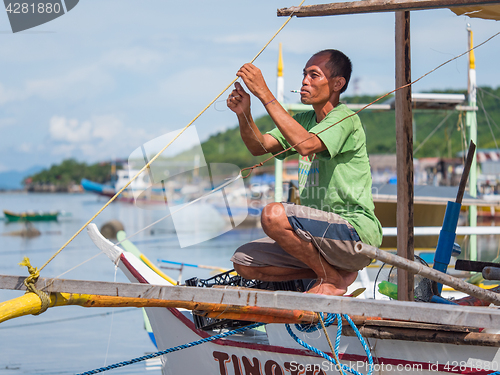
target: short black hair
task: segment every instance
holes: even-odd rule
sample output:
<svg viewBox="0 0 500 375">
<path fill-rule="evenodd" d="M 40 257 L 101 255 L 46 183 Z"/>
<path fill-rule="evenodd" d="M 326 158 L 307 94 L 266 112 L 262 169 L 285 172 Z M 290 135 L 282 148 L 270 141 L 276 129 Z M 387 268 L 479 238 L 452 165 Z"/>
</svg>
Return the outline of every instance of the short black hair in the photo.
<svg viewBox="0 0 500 375">
<path fill-rule="evenodd" d="M 328 49 L 317 52 L 312 56 L 314 57 L 320 55 L 328 55 L 329 58 L 326 65 L 330 72 L 330 78 L 340 76 L 345 78 L 346 82 L 340 92 L 341 93 L 345 92 L 349 83 L 352 71 L 352 64 L 349 58 L 342 52 L 338 50 L 332 49 Z"/>
</svg>

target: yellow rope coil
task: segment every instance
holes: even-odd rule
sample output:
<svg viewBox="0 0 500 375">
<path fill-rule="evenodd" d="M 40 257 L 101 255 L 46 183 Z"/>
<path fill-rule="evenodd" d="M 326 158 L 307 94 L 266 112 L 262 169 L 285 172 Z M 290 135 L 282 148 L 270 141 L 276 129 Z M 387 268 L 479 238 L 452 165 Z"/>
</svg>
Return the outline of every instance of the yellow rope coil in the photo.
<svg viewBox="0 0 500 375">
<path fill-rule="evenodd" d="M 39 275 L 39 270 L 35 267 L 31 266 L 30 261 L 28 257 L 24 257 L 23 260 L 18 264 L 21 266 L 26 266 L 30 275 L 23 281 L 27 289 L 26 293 L 34 293 L 40 298 L 41 302 L 41 308 L 37 313 L 32 315 L 37 315 L 41 314 L 47 310 L 50 306 L 50 298 L 48 294 L 36 288 L 35 284 L 38 279 Z"/>
</svg>

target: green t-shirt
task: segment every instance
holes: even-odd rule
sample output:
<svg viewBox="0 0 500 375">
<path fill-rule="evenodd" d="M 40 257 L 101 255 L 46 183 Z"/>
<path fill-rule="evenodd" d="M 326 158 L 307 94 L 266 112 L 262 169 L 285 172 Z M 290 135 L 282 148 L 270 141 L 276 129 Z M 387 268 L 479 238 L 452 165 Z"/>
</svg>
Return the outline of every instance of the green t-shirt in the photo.
<svg viewBox="0 0 500 375">
<path fill-rule="evenodd" d="M 296 114 L 293 118 L 310 132 L 316 134 L 325 145 L 327 150 L 308 157 L 301 157 L 299 161 L 299 188 L 301 204 L 324 211 L 337 213 L 351 224 L 357 232 L 362 242 L 373 246 L 380 247 L 382 240 L 382 228 L 374 213 L 374 207 L 371 188 L 372 182 L 369 161 L 366 149 L 366 137 L 359 117 L 350 110 L 343 104 L 338 104 L 320 123 L 316 123 L 316 115 L 313 110 Z M 284 149 L 291 147 L 277 127 L 268 133 L 278 140 Z M 294 148 L 278 156 L 280 160 L 297 153 Z M 332 125 L 336 124 L 322 133 L 318 133 Z M 354 115 L 342 121 L 348 115 Z"/>
</svg>

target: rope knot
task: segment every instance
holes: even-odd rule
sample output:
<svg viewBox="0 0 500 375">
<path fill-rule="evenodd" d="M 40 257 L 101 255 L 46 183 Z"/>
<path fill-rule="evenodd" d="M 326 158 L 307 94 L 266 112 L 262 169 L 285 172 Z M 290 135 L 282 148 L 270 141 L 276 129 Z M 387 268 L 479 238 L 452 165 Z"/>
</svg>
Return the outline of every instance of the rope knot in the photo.
<svg viewBox="0 0 500 375">
<path fill-rule="evenodd" d="M 41 314 L 47 310 L 50 306 L 50 298 L 48 294 L 36 288 L 35 284 L 39 277 L 39 272 L 38 268 L 32 266 L 28 257 L 24 257 L 22 261 L 18 264 L 21 266 L 26 266 L 30 275 L 23 281 L 27 289 L 26 293 L 30 293 L 30 292 L 35 294 L 40 298 L 41 302 L 41 307 L 38 313 L 32 315 L 37 315 Z"/>
</svg>

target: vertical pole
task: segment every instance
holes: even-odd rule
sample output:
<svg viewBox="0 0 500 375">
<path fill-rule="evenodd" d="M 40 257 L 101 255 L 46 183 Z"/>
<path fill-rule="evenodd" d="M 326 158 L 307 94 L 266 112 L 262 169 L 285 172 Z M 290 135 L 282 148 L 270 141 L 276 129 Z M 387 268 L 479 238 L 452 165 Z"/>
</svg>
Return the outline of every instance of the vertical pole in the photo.
<svg viewBox="0 0 500 375">
<path fill-rule="evenodd" d="M 411 86 L 396 91 L 395 101 L 397 158 L 397 255 L 412 260 L 414 259 L 413 202 L 413 144 L 411 94 Z M 395 27 L 396 89 L 411 82 L 410 30 L 410 11 L 405 11 L 395 12 L 396 23 Z M 413 301 L 414 295 L 414 278 L 412 273 L 398 268 L 397 278 L 398 290 L 398 300 Z"/>
<path fill-rule="evenodd" d="M 470 107 L 476 107 L 476 76 L 474 51 L 469 51 L 469 58 L 468 81 L 468 103 Z M 468 129 L 469 142 L 473 142 L 477 145 L 477 120 L 475 110 L 469 110 L 466 114 L 466 126 Z M 471 166 L 469 177 L 469 192 L 472 197 L 477 197 L 477 159 L 475 153 Z M 477 235 L 471 235 L 469 245 L 470 260 L 474 261 L 478 259 L 477 248 Z M 477 206 L 471 205 L 469 208 L 469 223 L 470 227 L 477 227 Z M 467 25 L 468 37 L 468 45 L 469 49 L 473 48 L 473 33 L 469 25 Z"/>
<path fill-rule="evenodd" d="M 283 199 L 283 161 L 275 158 L 275 202 L 281 202 Z M 283 105 L 284 97 L 284 89 L 283 66 L 282 49 L 282 45 L 280 42 L 279 47 L 279 53 L 277 71 L 277 101 Z"/>
</svg>

